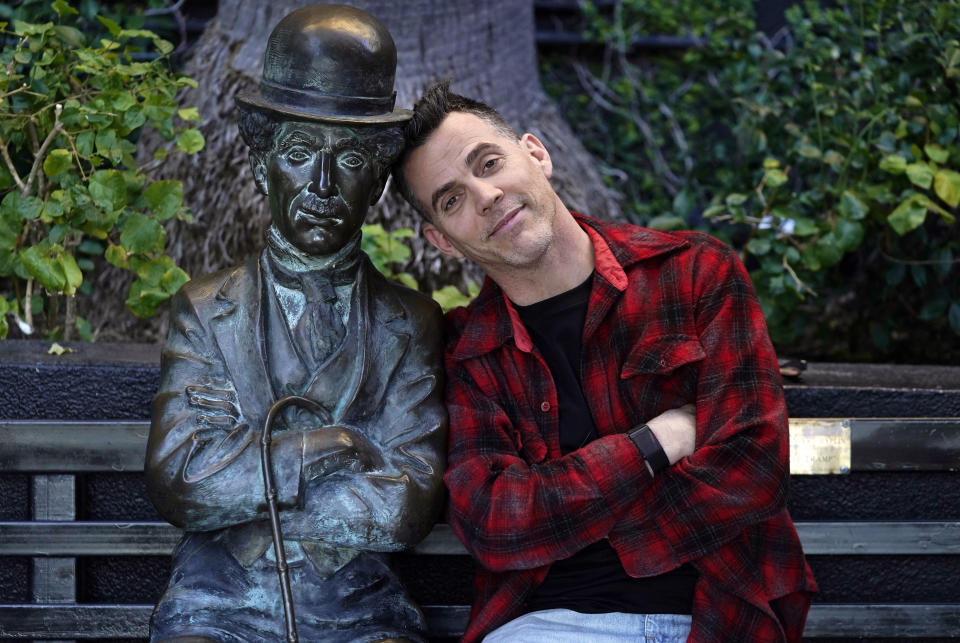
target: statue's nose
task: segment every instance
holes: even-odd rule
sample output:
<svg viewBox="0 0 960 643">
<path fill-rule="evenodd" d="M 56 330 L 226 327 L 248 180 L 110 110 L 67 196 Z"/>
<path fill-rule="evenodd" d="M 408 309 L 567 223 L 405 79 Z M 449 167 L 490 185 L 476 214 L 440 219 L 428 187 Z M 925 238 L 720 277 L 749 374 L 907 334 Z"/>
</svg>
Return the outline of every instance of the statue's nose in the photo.
<svg viewBox="0 0 960 643">
<path fill-rule="evenodd" d="M 314 167 L 314 175 L 311 187 L 311 191 L 321 198 L 329 198 L 333 193 L 334 187 L 332 181 L 331 172 L 332 156 L 329 152 L 323 151 L 320 155 Z"/>
</svg>

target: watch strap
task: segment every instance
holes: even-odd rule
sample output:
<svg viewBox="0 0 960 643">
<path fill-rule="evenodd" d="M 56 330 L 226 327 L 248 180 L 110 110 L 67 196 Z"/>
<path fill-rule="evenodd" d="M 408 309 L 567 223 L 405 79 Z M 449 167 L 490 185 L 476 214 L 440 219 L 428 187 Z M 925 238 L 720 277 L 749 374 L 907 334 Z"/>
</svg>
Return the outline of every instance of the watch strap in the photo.
<svg viewBox="0 0 960 643">
<path fill-rule="evenodd" d="M 669 466 L 669 461 L 660 443 L 648 425 L 644 424 L 633 428 L 628 431 L 627 435 L 636 446 L 643 458 L 649 473 L 653 476 Z"/>
</svg>

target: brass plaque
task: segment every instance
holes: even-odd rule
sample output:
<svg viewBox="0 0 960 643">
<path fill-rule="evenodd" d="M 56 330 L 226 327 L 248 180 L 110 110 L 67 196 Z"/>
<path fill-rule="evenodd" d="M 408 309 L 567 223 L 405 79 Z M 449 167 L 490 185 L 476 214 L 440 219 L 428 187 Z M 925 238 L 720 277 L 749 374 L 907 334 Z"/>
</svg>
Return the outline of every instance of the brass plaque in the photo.
<svg viewBox="0 0 960 643">
<path fill-rule="evenodd" d="M 816 419 L 791 419 L 789 435 L 790 443 L 790 474 L 828 474 L 849 473 L 851 462 L 851 440 L 850 423 L 846 420 Z"/>
</svg>

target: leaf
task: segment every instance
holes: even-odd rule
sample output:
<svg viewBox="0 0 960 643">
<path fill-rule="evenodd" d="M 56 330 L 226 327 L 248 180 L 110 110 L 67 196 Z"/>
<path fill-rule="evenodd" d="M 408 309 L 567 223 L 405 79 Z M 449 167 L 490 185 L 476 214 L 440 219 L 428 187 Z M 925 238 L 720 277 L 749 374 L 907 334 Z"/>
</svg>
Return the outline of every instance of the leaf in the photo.
<svg viewBox="0 0 960 643">
<path fill-rule="evenodd" d="M 947 315 L 950 327 L 953 330 L 955 334 L 960 335 L 960 304 L 955 302 L 950 305 Z"/>
<path fill-rule="evenodd" d="M 778 187 L 786 183 L 788 179 L 787 175 L 784 171 L 777 169 L 766 170 L 765 176 L 767 185 L 771 187 Z"/>
<path fill-rule="evenodd" d="M 167 270 L 161 279 L 159 284 L 164 291 L 171 295 L 175 294 L 183 284 L 190 280 L 189 275 L 184 271 L 178 267 L 174 267 Z"/>
<path fill-rule="evenodd" d="M 184 108 L 177 111 L 178 115 L 182 120 L 190 122 L 195 122 L 200 120 L 198 108 L 194 107 L 189 108 Z"/>
<path fill-rule="evenodd" d="M 841 196 L 840 202 L 838 206 L 838 211 L 844 218 L 855 220 L 860 220 L 864 218 L 869 211 L 869 207 L 852 192 L 846 189 Z"/>
<path fill-rule="evenodd" d="M 75 352 L 70 347 L 64 347 L 57 342 L 53 342 L 47 351 L 47 354 L 61 356 L 64 354 Z"/>
<path fill-rule="evenodd" d="M 683 230 L 688 228 L 684 219 L 670 214 L 664 214 L 651 218 L 646 225 L 651 228 L 664 231 L 677 230 Z"/>
<path fill-rule="evenodd" d="M 75 325 L 78 335 L 83 341 L 90 342 L 94 341 L 94 336 L 91 325 L 84 317 L 77 315 Z"/>
<path fill-rule="evenodd" d="M 83 33 L 78 29 L 74 27 L 65 25 L 56 25 L 53 30 L 60 39 L 65 43 L 74 48 L 83 48 L 86 44 L 86 40 Z"/>
<path fill-rule="evenodd" d="M 807 236 L 817 233 L 818 229 L 815 221 L 805 217 L 793 217 L 794 225 L 794 229 L 792 235 L 800 237 Z"/>
<path fill-rule="evenodd" d="M 941 164 L 947 162 L 949 155 L 949 151 L 936 144 L 926 144 L 923 148 L 929 158 L 936 163 Z"/>
<path fill-rule="evenodd" d="M 135 315 L 139 317 L 149 317 L 155 314 L 157 307 L 165 301 L 169 299 L 170 295 L 158 287 L 146 285 L 142 279 L 138 279 L 132 283 L 129 291 L 129 295 L 125 303 L 128 309 Z"/>
<path fill-rule="evenodd" d="M 859 247 L 862 242 L 864 235 L 864 228 L 858 221 L 840 220 L 835 227 L 834 232 L 839 245 L 844 252 L 849 252 Z"/>
<path fill-rule="evenodd" d="M 43 287 L 52 292 L 61 292 L 66 284 L 66 279 L 60 262 L 39 246 L 32 246 L 23 250 L 19 254 L 25 268 Z"/>
<path fill-rule="evenodd" d="M 923 224 L 926 216 L 927 208 L 920 204 L 913 198 L 906 198 L 887 218 L 888 222 L 895 231 L 901 236 L 917 228 Z"/>
<path fill-rule="evenodd" d="M 117 37 L 120 33 L 122 29 L 119 24 L 112 20 L 103 16 L 97 15 L 96 17 L 108 30 L 113 37 Z"/>
<path fill-rule="evenodd" d="M 933 183 L 934 174 L 930 167 L 923 163 L 911 163 L 906 166 L 906 173 L 910 181 L 915 185 L 923 189 L 929 189 Z"/>
<path fill-rule="evenodd" d="M 125 269 L 129 268 L 128 252 L 122 246 L 110 243 L 104 253 L 104 256 L 107 261 L 113 265 Z"/>
<path fill-rule="evenodd" d="M 78 15 L 79 12 L 63 0 L 55 0 L 51 3 L 51 7 L 61 18 L 65 15 Z"/>
<path fill-rule="evenodd" d="M 72 168 L 73 162 L 72 154 L 69 150 L 58 148 L 49 152 L 43 163 L 43 169 L 46 176 L 52 177 L 62 173 Z"/>
<path fill-rule="evenodd" d="M 169 180 L 151 182 L 144 192 L 144 197 L 149 207 L 158 221 L 164 221 L 174 216 L 181 207 L 183 199 L 183 189 L 181 181 Z"/>
<path fill-rule="evenodd" d="M 731 193 L 726 196 L 725 201 L 726 204 L 731 207 L 742 205 L 747 199 L 746 195 L 739 193 Z"/>
<path fill-rule="evenodd" d="M 154 38 L 152 42 L 155 48 L 160 55 L 164 55 L 168 54 L 174 50 L 174 46 L 168 40 L 161 38 Z"/>
<path fill-rule="evenodd" d="M 61 252 L 58 257 L 59 262 L 65 277 L 65 283 L 63 292 L 68 295 L 74 295 L 77 289 L 81 284 L 83 280 L 82 273 L 74 257 L 67 252 Z"/>
<path fill-rule="evenodd" d="M 901 263 L 896 263 L 888 269 L 885 274 L 885 280 L 888 285 L 893 286 L 899 285 L 904 279 L 906 272 L 905 264 Z"/>
<path fill-rule="evenodd" d="M 819 148 L 808 143 L 798 143 L 796 150 L 802 157 L 810 159 L 817 159 L 821 158 L 822 154 L 821 150 Z"/>
<path fill-rule="evenodd" d="M 945 297 L 941 296 L 934 299 L 932 299 L 923 304 L 923 305 L 917 313 L 917 317 L 926 321 L 934 319 L 940 319 L 947 310 L 947 305 L 951 302 Z"/>
<path fill-rule="evenodd" d="M 43 202 L 38 198 L 33 196 L 21 197 L 19 191 L 13 190 L 6 195 L 0 203 L 0 217 L 7 219 L 8 221 L 27 220 L 33 220 L 40 216 L 43 209 Z"/>
<path fill-rule="evenodd" d="M 123 224 L 120 239 L 121 245 L 129 251 L 135 253 L 158 253 L 163 251 L 166 244 L 166 233 L 157 221 L 138 212 L 133 212 Z"/>
<path fill-rule="evenodd" d="M 203 136 L 197 129 L 189 129 L 182 132 L 179 136 L 177 142 L 177 147 L 184 152 L 188 154 L 196 153 L 204 147 L 205 141 Z"/>
<path fill-rule="evenodd" d="M 91 176 L 88 187 L 89 193 L 94 202 L 109 211 L 121 210 L 127 203 L 127 193 L 125 180 L 119 170 L 99 170 Z"/>
<path fill-rule="evenodd" d="M 763 255 L 769 252 L 771 248 L 770 240 L 763 238 L 753 238 L 746 245 L 746 250 L 752 254 L 758 256 Z"/>
<path fill-rule="evenodd" d="M 911 276 L 917 287 L 922 289 L 927 284 L 927 271 L 924 265 L 914 264 L 910 266 Z"/>
<path fill-rule="evenodd" d="M 893 174 L 901 174 L 906 170 L 907 164 L 906 160 L 901 156 L 894 154 L 885 157 L 880 163 L 880 169 Z"/>
<path fill-rule="evenodd" d="M 935 174 L 933 182 L 934 190 L 938 197 L 951 207 L 955 209 L 960 202 L 960 173 L 952 170 L 942 169 Z"/>
</svg>

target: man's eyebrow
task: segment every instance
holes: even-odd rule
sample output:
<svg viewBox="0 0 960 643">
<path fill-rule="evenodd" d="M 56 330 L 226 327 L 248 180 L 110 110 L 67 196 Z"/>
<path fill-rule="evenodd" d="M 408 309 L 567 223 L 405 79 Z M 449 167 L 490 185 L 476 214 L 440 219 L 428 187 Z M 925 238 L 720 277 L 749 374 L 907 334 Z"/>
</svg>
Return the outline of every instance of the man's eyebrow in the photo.
<svg viewBox="0 0 960 643">
<path fill-rule="evenodd" d="M 468 167 L 472 166 L 476 159 L 486 153 L 491 152 L 502 152 L 502 148 L 494 143 L 481 143 L 472 149 L 467 155 L 464 160 L 464 165 Z M 454 186 L 455 181 L 449 181 L 435 190 L 431 198 L 431 208 L 436 209 L 436 203 L 443 194 Z"/>
<path fill-rule="evenodd" d="M 465 158 L 464 163 L 467 167 L 471 166 L 478 157 L 490 151 L 502 152 L 502 148 L 494 143 L 481 143 L 471 150 Z"/>
</svg>

